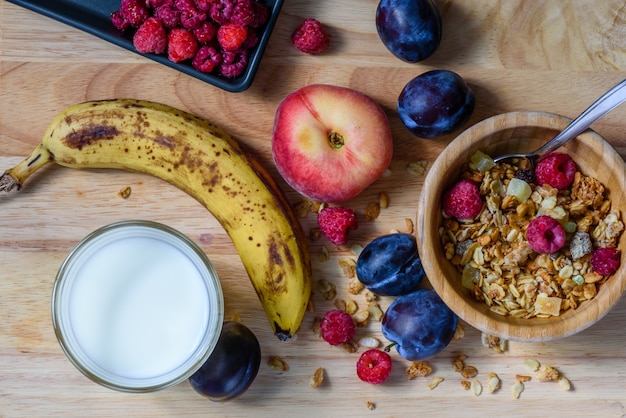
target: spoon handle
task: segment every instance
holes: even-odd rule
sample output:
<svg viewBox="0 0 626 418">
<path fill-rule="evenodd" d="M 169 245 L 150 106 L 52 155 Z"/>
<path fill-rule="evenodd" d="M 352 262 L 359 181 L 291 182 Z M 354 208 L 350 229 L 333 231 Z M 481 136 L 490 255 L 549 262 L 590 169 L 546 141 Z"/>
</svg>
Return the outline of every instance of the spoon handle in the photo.
<svg viewBox="0 0 626 418">
<path fill-rule="evenodd" d="M 604 94 L 593 103 L 556 136 L 534 152 L 534 156 L 540 157 L 557 149 L 571 138 L 575 137 L 584 131 L 594 122 L 621 104 L 626 100 L 626 80 L 623 80 Z"/>
</svg>

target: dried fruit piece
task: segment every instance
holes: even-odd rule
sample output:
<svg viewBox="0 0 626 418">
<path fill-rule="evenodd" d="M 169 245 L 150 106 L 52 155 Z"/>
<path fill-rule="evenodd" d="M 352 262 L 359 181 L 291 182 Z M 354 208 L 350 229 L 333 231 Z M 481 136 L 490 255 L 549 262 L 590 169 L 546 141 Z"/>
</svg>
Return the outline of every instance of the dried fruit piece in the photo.
<svg viewBox="0 0 626 418">
<path fill-rule="evenodd" d="M 545 293 L 540 293 L 537 297 L 534 305 L 534 309 L 536 314 L 545 314 L 553 316 L 559 316 L 561 308 L 562 299 L 558 297 L 550 297 Z"/>
</svg>

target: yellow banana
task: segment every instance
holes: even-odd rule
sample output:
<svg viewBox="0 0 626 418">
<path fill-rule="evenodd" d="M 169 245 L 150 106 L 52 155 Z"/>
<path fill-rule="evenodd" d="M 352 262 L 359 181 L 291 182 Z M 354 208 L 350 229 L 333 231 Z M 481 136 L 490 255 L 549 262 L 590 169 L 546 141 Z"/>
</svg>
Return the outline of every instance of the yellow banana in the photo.
<svg viewBox="0 0 626 418">
<path fill-rule="evenodd" d="M 295 334 L 302 321 L 311 292 L 311 265 L 306 239 L 299 222 L 283 193 L 263 168 L 252 158 L 224 131 L 205 120 L 183 111 L 160 103 L 128 99 L 83 102 L 67 108 L 54 119 L 47 129 L 41 142 L 25 160 L 5 172 L 0 179 L 0 190 L 19 189 L 29 176 L 45 165 L 52 162 L 71 168 L 113 168 L 146 173 L 163 179 L 183 190 L 204 205 L 217 219 L 229 235 L 244 265 L 274 331 L 281 340 L 289 339 Z"/>
</svg>

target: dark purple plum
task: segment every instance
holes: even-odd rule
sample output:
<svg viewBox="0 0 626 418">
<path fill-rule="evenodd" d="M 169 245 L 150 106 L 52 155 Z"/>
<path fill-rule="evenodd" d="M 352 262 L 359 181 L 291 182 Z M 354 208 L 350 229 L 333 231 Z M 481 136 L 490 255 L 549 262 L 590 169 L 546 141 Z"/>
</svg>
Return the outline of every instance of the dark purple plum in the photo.
<svg viewBox="0 0 626 418">
<path fill-rule="evenodd" d="M 449 70 L 431 70 L 416 77 L 407 83 L 401 92 L 397 104 L 399 116 L 406 127 L 416 136 L 423 138 L 435 138 L 453 132 L 462 126 L 469 118 L 474 110 L 475 100 L 473 92 L 461 76 Z"/>
<path fill-rule="evenodd" d="M 226 321 L 223 326 L 217 345 L 207 361 L 189 379 L 192 387 L 200 394 L 214 401 L 225 401 L 239 397 L 247 390 L 256 377 L 260 366 L 261 356 L 260 344 L 252 331 L 244 325 L 235 321 Z"/>
<path fill-rule="evenodd" d="M 425 276 L 419 256 L 415 236 L 404 233 L 396 233 L 380 236 L 368 243 L 359 256 L 356 263 L 356 273 L 358 278 L 368 289 L 377 294 L 387 296 L 398 296 L 415 290 Z"/>
<path fill-rule="evenodd" d="M 442 351 L 452 339 L 455 333 L 458 321 L 457 317 L 440 298 L 433 289 L 420 289 L 408 294 L 400 296 L 393 301 L 385 312 L 382 321 L 382 334 L 390 341 L 394 343 L 399 354 L 405 359 L 411 361 L 423 360 L 431 357 Z"/>
<path fill-rule="evenodd" d="M 376 10 L 376 26 L 380 39 L 389 51 L 397 57 L 408 62 L 420 62 L 434 53 L 440 44 L 442 35 L 442 22 L 440 14 L 433 0 L 381 0 Z"/>
</svg>

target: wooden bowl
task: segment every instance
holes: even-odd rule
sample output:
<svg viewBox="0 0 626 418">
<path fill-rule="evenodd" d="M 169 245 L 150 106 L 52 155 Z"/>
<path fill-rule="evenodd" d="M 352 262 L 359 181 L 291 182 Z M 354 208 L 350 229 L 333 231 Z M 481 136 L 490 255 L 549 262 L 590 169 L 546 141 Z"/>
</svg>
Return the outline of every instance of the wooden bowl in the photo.
<svg viewBox="0 0 626 418">
<path fill-rule="evenodd" d="M 446 259 L 438 233 L 443 218 L 441 204 L 442 195 L 458 178 L 463 165 L 475 151 L 480 150 L 494 156 L 510 152 L 522 152 L 534 150 L 554 136 L 570 122 L 568 118 L 544 112 L 513 112 L 492 117 L 473 126 L 454 139 L 433 164 L 426 177 L 418 211 L 418 246 L 424 269 L 432 286 L 442 299 L 460 318 L 479 330 L 508 340 L 523 341 L 548 341 L 572 335 L 592 325 L 606 315 L 617 303 L 624 292 L 626 284 L 626 273 L 623 256 L 626 252 L 626 238 L 621 238 L 618 247 L 622 255 L 621 268 L 600 287 L 596 298 L 584 302 L 575 310 L 570 309 L 558 316 L 546 318 L 516 318 L 509 316 L 502 316 L 489 310 L 485 303 L 475 301 L 461 284 L 461 273 Z M 626 173 L 624 161 L 611 145 L 595 132 L 588 130 L 558 150 L 569 154 L 583 173 L 596 178 L 606 187 L 613 208 L 619 208 L 623 217 L 626 212 Z"/>
</svg>

